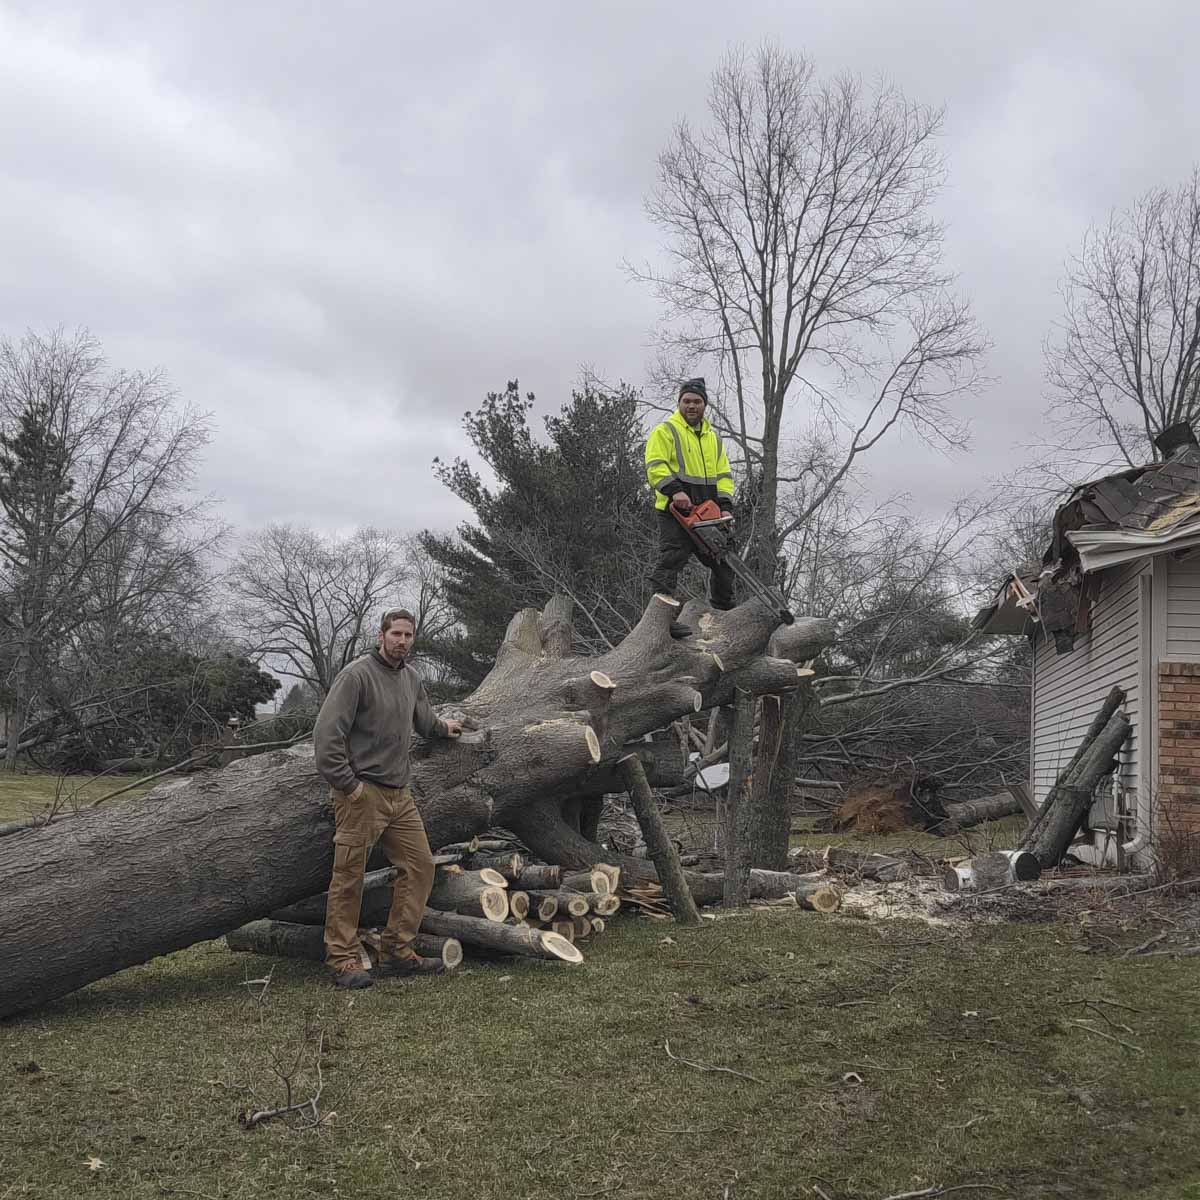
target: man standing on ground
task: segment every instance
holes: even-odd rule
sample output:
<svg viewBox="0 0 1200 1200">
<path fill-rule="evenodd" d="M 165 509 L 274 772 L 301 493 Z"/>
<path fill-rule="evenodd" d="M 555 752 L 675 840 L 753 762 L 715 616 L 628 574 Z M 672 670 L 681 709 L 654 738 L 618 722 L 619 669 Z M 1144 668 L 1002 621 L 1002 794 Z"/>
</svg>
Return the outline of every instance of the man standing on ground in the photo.
<svg viewBox="0 0 1200 1200">
<path fill-rule="evenodd" d="M 732 568 L 703 555 L 669 510 L 673 508 L 684 514 L 706 499 L 716 501 L 723 513 L 732 513 L 734 482 L 722 440 L 705 418 L 707 396 L 704 378 L 686 380 L 679 390 L 677 411 L 653 429 L 645 447 L 646 476 L 655 493 L 659 547 L 658 559 L 650 580 L 655 591 L 673 596 L 679 573 L 692 553 L 710 570 L 709 598 L 714 608 L 725 610 L 735 606 Z"/>
<path fill-rule="evenodd" d="M 409 786 L 411 733 L 414 728 L 424 737 L 458 738 L 463 730 L 461 721 L 439 719 L 432 710 L 420 676 L 405 662 L 415 636 L 415 620 L 409 610 L 397 609 L 383 614 L 377 649 L 356 659 L 338 674 L 322 706 L 314 732 L 317 769 L 331 787 L 335 817 L 334 860 L 325 927 L 326 960 L 338 988 L 364 988 L 373 985 L 374 977 L 441 973 L 442 962 L 417 955 L 412 946 L 433 881 L 434 866 L 424 827 Z M 373 973 L 364 968 L 358 933 L 364 873 L 372 847 L 379 841 L 397 872 L 387 927 L 381 938 L 381 957 Z"/>
</svg>

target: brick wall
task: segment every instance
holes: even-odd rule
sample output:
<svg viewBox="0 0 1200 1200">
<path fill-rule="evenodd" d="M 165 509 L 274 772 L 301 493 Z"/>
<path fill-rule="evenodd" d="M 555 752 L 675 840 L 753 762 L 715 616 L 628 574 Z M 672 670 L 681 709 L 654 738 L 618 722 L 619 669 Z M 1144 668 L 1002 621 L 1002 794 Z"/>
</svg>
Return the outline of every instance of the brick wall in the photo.
<svg viewBox="0 0 1200 1200">
<path fill-rule="evenodd" d="M 1200 834 L 1200 662 L 1170 662 L 1159 664 L 1159 704 L 1158 811 L 1156 820 L 1177 833 Z"/>
</svg>

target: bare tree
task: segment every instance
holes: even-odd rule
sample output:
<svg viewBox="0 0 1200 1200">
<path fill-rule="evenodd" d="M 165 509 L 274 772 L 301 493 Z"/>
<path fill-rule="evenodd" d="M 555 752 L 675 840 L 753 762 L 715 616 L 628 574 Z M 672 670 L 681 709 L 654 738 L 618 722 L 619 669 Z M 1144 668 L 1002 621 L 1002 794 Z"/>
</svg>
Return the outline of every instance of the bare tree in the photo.
<svg viewBox="0 0 1200 1200">
<path fill-rule="evenodd" d="M 737 442 L 750 483 L 756 561 L 771 565 L 783 540 L 822 506 L 848 471 L 890 431 L 904 427 L 944 447 L 961 445 L 965 433 L 950 411 L 954 397 L 974 385 L 982 342 L 967 306 L 951 297 L 940 257 L 942 230 L 930 209 L 945 172 L 935 142 L 942 116 L 886 86 L 868 94 L 854 77 L 821 82 L 804 58 L 765 46 L 750 59 L 740 50 L 731 51 L 712 77 L 709 126 L 698 133 L 683 121 L 659 158 L 659 183 L 646 208 L 668 239 L 669 268 L 633 273 L 652 284 L 667 308 L 664 347 L 674 360 L 714 362 L 723 382 L 712 415 Z M 799 396 L 810 404 L 812 420 L 839 457 L 804 509 L 779 522 L 778 487 L 789 478 L 780 465 L 785 419 Z"/>
<path fill-rule="evenodd" d="M 891 432 L 904 429 L 945 448 L 963 445 L 966 432 L 952 414 L 953 399 L 975 385 L 983 343 L 967 305 L 949 293 L 950 278 L 941 262 L 942 229 L 931 208 L 945 171 L 935 143 L 942 115 L 883 85 L 869 93 L 855 77 L 819 80 L 808 60 L 767 45 L 751 56 L 733 49 L 714 73 L 709 100 L 710 125 L 698 132 L 682 121 L 659 159 L 659 184 L 647 203 L 648 214 L 667 237 L 668 268 L 633 272 L 652 285 L 667 309 L 663 351 L 691 373 L 707 359 L 721 377 L 711 418 L 736 442 L 742 462 L 741 510 L 752 567 L 773 573 L 784 541 L 813 518 L 863 457 Z M 778 489 L 791 478 L 781 462 L 789 414 L 801 396 L 811 407 L 806 426 L 837 455 L 802 507 L 781 521 Z M 772 778 L 773 762 L 760 748 L 755 808 L 778 842 L 791 780 Z M 797 695 L 781 700 L 780 739 L 798 737 Z"/>
<path fill-rule="evenodd" d="M 1195 424 L 1200 414 L 1200 170 L 1194 169 L 1188 181 L 1174 190 L 1159 188 L 1149 191 L 1102 226 L 1088 231 L 1079 254 L 1070 260 L 1062 288 L 1065 310 L 1061 325 L 1047 345 L 1047 367 L 1062 444 L 1070 462 L 1093 472 L 1112 465 L 1135 466 L 1158 456 L 1152 438 L 1180 421 Z"/>
<path fill-rule="evenodd" d="M 5 754 L 6 769 L 14 769 L 24 727 L 33 719 L 59 639 L 72 627 L 127 619 L 135 608 L 171 593 L 181 578 L 181 560 L 197 547 L 178 535 L 203 507 L 185 496 L 198 451 L 208 441 L 207 423 L 192 411 L 176 407 L 174 395 L 160 375 L 109 369 L 96 340 L 83 331 L 70 335 L 58 331 L 42 336 L 30 332 L 19 342 L 0 340 L 0 619 L 3 623 L 9 733 Z M 130 557 L 142 561 L 130 570 Z"/>
<path fill-rule="evenodd" d="M 318 697 L 324 697 L 340 669 L 373 643 L 383 608 L 407 603 L 417 617 L 419 635 L 427 638 L 445 630 L 449 617 L 441 596 L 439 576 L 413 540 L 391 531 L 363 528 L 344 538 L 290 525 L 271 525 L 248 537 L 228 575 L 234 616 L 248 640 L 252 651 L 276 664 L 281 673 L 306 682 Z"/>
</svg>

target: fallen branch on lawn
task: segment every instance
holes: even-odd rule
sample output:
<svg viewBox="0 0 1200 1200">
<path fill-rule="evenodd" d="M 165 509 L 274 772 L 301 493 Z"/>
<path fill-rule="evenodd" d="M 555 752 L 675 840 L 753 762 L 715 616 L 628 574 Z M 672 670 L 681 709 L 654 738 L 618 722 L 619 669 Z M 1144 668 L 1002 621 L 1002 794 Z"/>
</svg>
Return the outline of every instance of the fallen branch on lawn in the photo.
<svg viewBox="0 0 1200 1200">
<path fill-rule="evenodd" d="M 762 1080 L 748 1074 L 727 1067 L 706 1065 L 682 1058 L 674 1054 L 670 1049 L 669 1040 L 666 1040 L 664 1044 L 667 1056 L 671 1060 L 704 1072 L 712 1072 L 727 1073 L 762 1085 Z"/>
</svg>

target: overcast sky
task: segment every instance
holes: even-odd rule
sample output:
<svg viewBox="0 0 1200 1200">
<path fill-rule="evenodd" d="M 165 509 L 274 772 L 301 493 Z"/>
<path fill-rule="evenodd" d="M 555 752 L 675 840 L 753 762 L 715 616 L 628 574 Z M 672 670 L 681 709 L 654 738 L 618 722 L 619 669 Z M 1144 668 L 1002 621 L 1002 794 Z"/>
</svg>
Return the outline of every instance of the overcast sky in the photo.
<svg viewBox="0 0 1200 1200">
<path fill-rule="evenodd" d="M 1009 469 L 1038 431 L 1043 394 L 1042 340 L 1059 312 L 1058 279 L 1087 227 L 1151 186 L 1177 184 L 1200 156 L 1200 107 L 1192 52 L 1200 11 L 1193 2 L 964 4 L 961 0 L 691 3 L 273 3 L 0 3 L 0 334 L 18 337 L 26 327 L 89 326 L 116 365 L 165 368 L 183 399 L 213 414 L 216 432 L 199 481 L 241 528 L 284 519 L 331 529 L 363 524 L 449 527 L 465 513 L 431 475 L 430 461 L 462 448 L 461 415 L 512 377 L 556 409 L 583 367 L 640 384 L 646 374 L 657 302 L 622 273 L 621 261 L 653 259 L 660 241 L 641 211 L 659 150 L 679 116 L 702 117 L 709 75 L 729 43 L 771 40 L 812 57 L 819 71 L 890 78 L 913 100 L 945 107 L 947 258 L 994 345 L 986 368 L 995 382 L 963 407 L 975 430 L 972 452 L 949 461 L 901 441 L 877 450 L 870 467 L 879 491 L 909 490 L 925 512 Z"/>
</svg>

